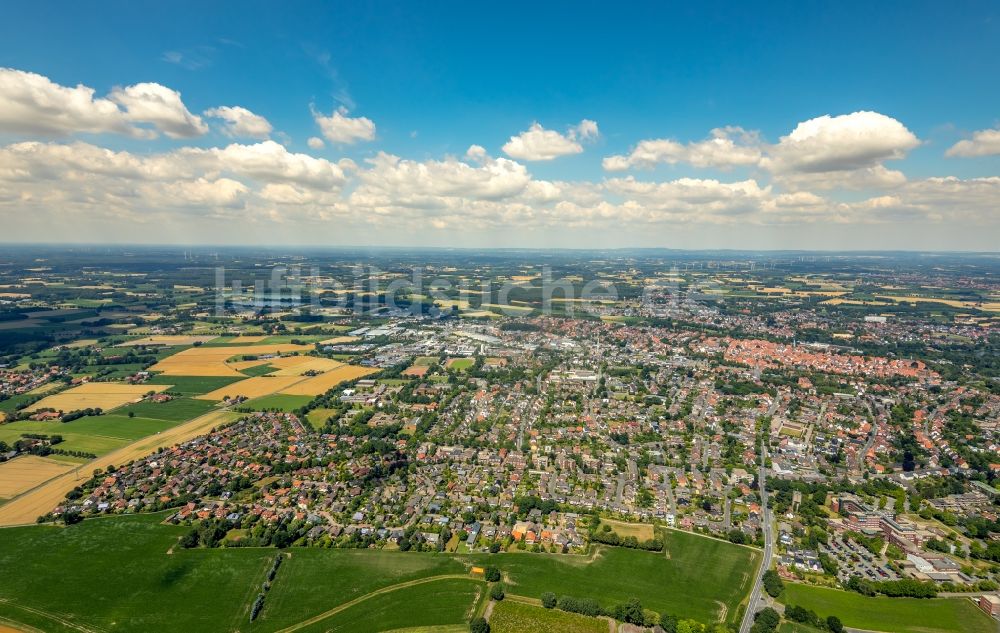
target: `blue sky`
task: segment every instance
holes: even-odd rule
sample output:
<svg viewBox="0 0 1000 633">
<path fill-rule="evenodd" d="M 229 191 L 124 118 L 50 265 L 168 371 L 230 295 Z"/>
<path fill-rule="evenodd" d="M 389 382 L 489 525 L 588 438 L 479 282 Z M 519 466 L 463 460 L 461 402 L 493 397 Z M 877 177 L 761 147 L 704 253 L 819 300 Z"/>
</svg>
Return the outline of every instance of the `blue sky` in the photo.
<svg viewBox="0 0 1000 633">
<path fill-rule="evenodd" d="M 962 156 L 944 156 L 952 145 L 1000 125 L 1000 4 L 982 3 L 582 3 L 494 3 L 489 10 L 478 3 L 294 3 L 188 3 L 56 3 L 8 3 L 0 29 L 0 67 L 39 75 L 62 87 L 88 86 L 98 100 L 125 86 L 151 82 L 179 93 L 188 112 L 206 119 L 206 132 L 178 139 L 159 132 L 155 138 L 60 128 L 58 132 L 30 129 L 12 115 L 0 127 L 0 143 L 88 144 L 136 156 L 258 142 L 227 136 L 202 113 L 217 106 L 240 106 L 269 121 L 273 138 L 291 154 L 356 163 L 337 187 L 343 209 L 328 198 L 309 217 L 249 200 L 272 180 L 256 175 L 231 178 L 246 186 L 244 208 L 252 223 L 280 215 L 285 229 L 237 236 L 255 240 L 266 234 L 294 243 L 336 216 L 345 229 L 329 237 L 355 243 L 448 243 L 462 239 L 486 245 L 603 243 L 613 209 L 579 211 L 588 192 L 563 193 L 577 202 L 566 218 L 547 211 L 557 200 L 525 200 L 523 191 L 510 194 L 507 207 L 492 193 L 441 202 L 406 202 L 411 192 L 394 190 L 377 209 L 349 199 L 359 184 L 387 174 L 363 173 L 380 152 L 415 163 L 455 160 L 486 167 L 462 157 L 475 144 L 492 160 L 520 161 L 533 181 L 604 187 L 599 195 L 612 206 L 629 201 L 632 194 L 600 183 L 627 177 L 646 183 L 670 183 L 686 178 L 731 183 L 752 180 L 774 196 L 806 192 L 822 197 L 828 212 L 761 222 L 737 208 L 727 221 L 702 222 L 691 199 L 633 199 L 638 205 L 662 209 L 662 215 L 621 214 L 622 246 L 661 235 L 665 247 L 682 224 L 696 246 L 736 246 L 728 235 L 755 235 L 752 246 L 786 245 L 834 224 L 848 242 L 853 227 L 874 224 L 877 235 L 905 222 L 908 241 L 936 222 L 953 225 L 954 237 L 942 237 L 938 248 L 961 248 L 967 243 L 956 225 L 980 235 L 970 245 L 985 249 L 998 234 L 996 211 L 977 207 L 996 192 L 988 179 L 1000 175 L 1000 161 L 990 138 Z M 871 186 L 839 163 L 820 187 L 789 176 L 800 167 L 762 168 L 763 163 L 694 165 L 690 159 L 659 161 L 611 174 L 602 161 L 609 156 L 627 156 L 642 140 L 704 141 L 716 127 L 737 126 L 755 134 L 753 146 L 776 145 L 803 121 L 874 112 L 902 125 L 916 139 L 878 149 L 863 167 L 883 167 L 906 175 Z M 581 150 L 542 161 L 504 153 L 505 142 L 536 124 L 565 136 L 582 120 L 595 121 L 600 133 L 576 139 Z M 345 117 L 369 119 L 375 130 L 371 139 L 309 146 L 307 140 L 324 136 L 310 108 L 328 116 L 341 107 Z M 88 220 L 82 236 L 120 240 L 140 239 L 137 232 Z M 459 206 L 480 204 L 484 228 L 467 230 L 454 226 Z M 972 182 L 960 192 L 920 189 L 922 180 L 949 176 Z M 153 196 L 146 205 L 123 210 L 124 225 L 164 213 Z M 857 218 L 858 209 L 836 211 L 833 206 L 883 199 L 869 208 L 894 209 L 888 216 Z M 401 232 L 364 217 L 398 213 L 416 226 Z M 519 237 L 509 226 L 531 206 L 532 235 Z M 23 199 L 0 209 L 24 209 L 25 186 L 14 182 L 6 191 Z M 208 224 L 234 216 L 204 204 Z M 27 224 L 12 239 L 35 240 L 39 228 Z M 198 207 L 176 212 L 188 222 Z M 921 247 L 935 247 L 934 240 L 922 238 Z"/>
</svg>

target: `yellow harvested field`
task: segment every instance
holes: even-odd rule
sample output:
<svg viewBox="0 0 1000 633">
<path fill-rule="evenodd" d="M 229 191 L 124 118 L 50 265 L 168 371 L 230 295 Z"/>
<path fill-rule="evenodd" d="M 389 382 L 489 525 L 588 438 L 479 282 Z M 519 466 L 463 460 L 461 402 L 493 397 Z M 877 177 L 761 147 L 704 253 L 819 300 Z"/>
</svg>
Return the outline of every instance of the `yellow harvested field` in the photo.
<svg viewBox="0 0 1000 633">
<path fill-rule="evenodd" d="M 335 369 L 344 365 L 344 363 L 325 358 L 306 356 L 291 356 L 270 360 L 269 364 L 280 369 L 270 373 L 271 376 L 300 376 L 307 371 L 326 372 Z"/>
<path fill-rule="evenodd" d="M 321 345 L 330 345 L 344 343 L 351 343 L 360 340 L 360 337 L 354 336 L 339 336 L 321 341 L 320 342 Z"/>
<path fill-rule="evenodd" d="M 172 446 L 208 432 L 214 427 L 238 418 L 241 414 L 225 411 L 215 411 L 157 434 L 143 438 L 71 470 L 22 495 L 0 507 L 0 526 L 34 524 L 37 517 L 52 511 L 76 485 L 87 479 L 94 470 L 105 469 L 110 465 L 121 465 L 148 455 L 161 448 Z"/>
<path fill-rule="evenodd" d="M 204 400 L 221 401 L 227 396 L 235 397 L 239 395 L 251 399 L 273 394 L 303 380 L 299 374 L 292 376 L 261 376 L 249 378 L 202 395 L 195 396 L 195 398 Z"/>
<path fill-rule="evenodd" d="M 875 301 L 866 301 L 838 298 L 834 298 L 822 301 L 819 304 L 826 305 L 857 305 L 880 306 L 886 306 L 891 304 L 887 302 Z"/>
<path fill-rule="evenodd" d="M 0 464 L 0 498 L 10 498 L 15 497 L 56 476 L 64 473 L 73 468 L 71 463 L 58 461 L 33 455 L 26 455 L 4 462 Z"/>
<path fill-rule="evenodd" d="M 69 412 L 89 408 L 100 408 L 104 410 L 109 410 L 141 399 L 143 395 L 151 391 L 166 391 L 171 385 L 148 385 L 144 384 L 132 385 L 121 383 L 89 382 L 45 398 L 27 408 L 28 412 L 49 408 L 58 411 Z"/>
<path fill-rule="evenodd" d="M 73 342 L 67 343 L 63 346 L 69 349 L 74 349 L 86 347 L 98 344 L 98 339 L 82 339 Z"/>
<path fill-rule="evenodd" d="M 322 394 L 337 385 L 343 382 L 360 378 L 377 372 L 379 369 L 350 365 L 345 365 L 320 375 L 302 380 L 283 390 L 279 393 L 290 395 L 304 395 L 313 396 Z"/>
<path fill-rule="evenodd" d="M 245 346 L 194 347 L 165 358 L 151 367 L 149 371 L 160 372 L 168 376 L 241 376 L 238 370 L 225 362 L 234 356 L 251 355 L 257 356 L 290 352 L 305 352 L 311 350 L 313 346 L 288 344 L 269 344 Z"/>
<path fill-rule="evenodd" d="M 455 307 L 461 309 L 468 309 L 470 305 L 468 300 L 439 299 L 435 299 L 434 304 L 440 307 L 445 308 Z"/>
<path fill-rule="evenodd" d="M 990 302 L 980 303 L 969 301 L 965 301 L 951 300 L 927 297 L 893 296 L 885 295 L 876 295 L 880 298 L 889 299 L 899 303 L 917 303 L 922 302 L 937 303 L 957 308 L 975 308 L 985 311 L 1000 312 L 1000 302 Z"/>
<path fill-rule="evenodd" d="M 186 345 L 193 345 L 198 342 L 204 343 L 218 337 L 210 335 L 151 335 L 143 338 L 126 341 L 118 344 L 116 347 L 123 347 L 147 345 L 179 346 Z"/>
</svg>

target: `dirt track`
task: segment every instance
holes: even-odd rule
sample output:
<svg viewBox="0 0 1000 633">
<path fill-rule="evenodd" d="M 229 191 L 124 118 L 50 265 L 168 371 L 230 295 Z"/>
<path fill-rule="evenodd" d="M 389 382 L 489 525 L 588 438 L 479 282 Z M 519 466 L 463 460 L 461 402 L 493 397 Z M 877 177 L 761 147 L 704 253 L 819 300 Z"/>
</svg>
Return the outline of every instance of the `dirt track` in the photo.
<svg viewBox="0 0 1000 633">
<path fill-rule="evenodd" d="M 226 411 L 214 411 L 152 436 L 145 437 L 80 466 L 72 471 L 56 477 L 26 493 L 0 506 L 0 527 L 29 524 L 35 523 L 37 517 L 52 511 L 76 485 L 88 479 L 95 469 L 103 469 L 110 465 L 120 465 L 148 455 L 160 448 L 174 445 L 205 433 L 218 424 L 236 418 L 239 414 Z"/>
</svg>

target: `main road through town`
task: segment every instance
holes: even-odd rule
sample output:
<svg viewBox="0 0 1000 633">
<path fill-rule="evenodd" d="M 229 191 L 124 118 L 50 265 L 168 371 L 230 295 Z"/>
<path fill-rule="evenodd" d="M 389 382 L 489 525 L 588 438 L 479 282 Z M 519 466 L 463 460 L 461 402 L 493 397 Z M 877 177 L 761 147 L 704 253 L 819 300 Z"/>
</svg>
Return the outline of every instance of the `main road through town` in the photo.
<svg viewBox="0 0 1000 633">
<path fill-rule="evenodd" d="M 762 523 L 765 546 L 763 559 L 759 568 L 746 610 L 740 628 L 740 633 L 749 633 L 754 621 L 754 616 L 758 610 L 766 606 L 762 597 L 762 580 L 764 574 L 770 567 L 773 550 L 772 517 L 768 504 L 766 485 L 766 451 L 764 443 L 762 442 L 760 454 L 760 466 L 758 480 L 762 511 Z"/>
</svg>

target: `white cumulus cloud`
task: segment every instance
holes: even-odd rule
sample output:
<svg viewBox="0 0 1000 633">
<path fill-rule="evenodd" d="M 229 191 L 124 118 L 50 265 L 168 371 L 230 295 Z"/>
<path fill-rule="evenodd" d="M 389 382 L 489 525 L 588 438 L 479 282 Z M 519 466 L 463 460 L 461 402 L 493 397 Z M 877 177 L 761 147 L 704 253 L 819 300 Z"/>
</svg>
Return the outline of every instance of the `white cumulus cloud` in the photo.
<svg viewBox="0 0 1000 633">
<path fill-rule="evenodd" d="M 946 156 L 951 157 L 974 157 L 1000 154 L 1000 128 L 995 129 L 987 129 L 974 132 L 972 138 L 964 140 L 958 142 L 946 151 Z"/>
<path fill-rule="evenodd" d="M 739 166 L 755 166 L 761 159 L 760 143 L 757 135 L 736 127 L 725 127 L 712 130 L 710 139 L 684 144 L 671 139 L 652 139 L 640 141 L 628 155 L 615 155 L 604 158 L 602 165 L 606 171 L 622 171 L 632 168 L 641 168 L 650 169 L 659 164 L 669 164 L 686 163 L 699 168 L 715 168 L 726 169 Z"/>
<path fill-rule="evenodd" d="M 825 115 L 799 123 L 790 134 L 781 138 L 777 144 L 768 148 L 768 155 L 761 164 L 774 172 L 815 172 L 847 171 L 873 167 L 886 160 L 903 158 L 907 152 L 920 144 L 919 139 L 898 120 L 876 112 L 860 111 L 849 114 L 834 116 Z"/>
<path fill-rule="evenodd" d="M 208 127 L 200 117 L 191 113 L 184 104 L 179 92 L 156 83 L 141 83 L 121 88 L 114 88 L 108 98 L 125 108 L 127 119 L 138 122 L 150 123 L 157 129 L 172 138 L 189 138 L 203 135 L 208 131 Z"/>
<path fill-rule="evenodd" d="M 230 137 L 240 138 L 267 139 L 273 130 L 273 128 L 269 121 L 264 117 L 256 114 L 245 108 L 238 106 L 221 106 L 204 111 L 204 116 L 221 119 L 224 123 L 222 129 L 223 133 Z"/>
<path fill-rule="evenodd" d="M 314 119 L 326 139 L 333 143 L 340 144 L 351 144 L 361 141 L 372 141 L 375 137 L 376 128 L 373 121 L 365 117 L 349 117 L 347 108 L 340 107 L 329 116 L 326 116 L 314 109 L 312 111 Z"/>
<path fill-rule="evenodd" d="M 563 156 L 582 153 L 583 147 L 580 141 L 587 141 L 595 139 L 599 134 L 597 123 L 590 120 L 584 119 L 577 125 L 570 128 L 565 134 L 543 128 L 538 122 L 534 123 L 525 131 L 515 136 L 510 137 L 509 141 L 503 145 L 502 150 L 510 157 L 521 160 L 534 161 L 547 161 Z"/>
</svg>

